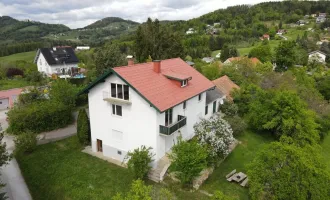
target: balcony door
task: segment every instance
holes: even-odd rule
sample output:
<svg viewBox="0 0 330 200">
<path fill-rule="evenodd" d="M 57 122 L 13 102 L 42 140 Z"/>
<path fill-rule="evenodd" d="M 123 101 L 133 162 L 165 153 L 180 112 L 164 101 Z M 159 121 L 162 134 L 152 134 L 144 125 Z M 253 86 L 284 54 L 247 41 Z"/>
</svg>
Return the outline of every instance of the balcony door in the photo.
<svg viewBox="0 0 330 200">
<path fill-rule="evenodd" d="M 165 126 L 170 126 L 172 124 L 173 120 L 173 109 L 172 108 L 165 111 Z"/>
</svg>

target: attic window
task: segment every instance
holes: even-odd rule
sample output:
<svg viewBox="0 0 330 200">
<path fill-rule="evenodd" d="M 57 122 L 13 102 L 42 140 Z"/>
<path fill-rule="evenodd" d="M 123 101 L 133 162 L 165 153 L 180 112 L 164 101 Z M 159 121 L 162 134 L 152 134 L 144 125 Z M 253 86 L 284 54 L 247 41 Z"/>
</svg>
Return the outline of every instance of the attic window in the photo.
<svg viewBox="0 0 330 200">
<path fill-rule="evenodd" d="M 181 83 L 181 87 L 183 87 L 187 86 L 188 80 L 182 80 Z"/>
</svg>

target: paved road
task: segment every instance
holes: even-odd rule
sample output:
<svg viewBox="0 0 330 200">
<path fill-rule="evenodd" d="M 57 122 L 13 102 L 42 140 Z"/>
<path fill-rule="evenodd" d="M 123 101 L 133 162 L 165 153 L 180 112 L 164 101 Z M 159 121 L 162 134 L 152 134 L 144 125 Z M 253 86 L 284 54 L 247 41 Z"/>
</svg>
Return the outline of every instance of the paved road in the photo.
<svg viewBox="0 0 330 200">
<path fill-rule="evenodd" d="M 29 191 L 24 179 L 20 171 L 20 169 L 16 160 L 17 159 L 12 159 L 9 163 L 8 165 L 2 167 L 1 170 L 1 179 L 6 185 L 4 189 L 4 190 L 7 194 L 10 200 L 32 200 L 32 198 Z M 2 142 L 6 142 L 7 146 L 7 150 L 11 153 L 14 149 L 14 147 L 13 136 L 5 136 Z"/>
<path fill-rule="evenodd" d="M 6 184 L 6 185 L 3 190 L 7 193 L 8 198 L 11 200 L 32 200 L 32 198 L 29 191 L 24 179 L 22 175 L 16 159 L 13 158 L 8 164 L 4 166 L 0 169 L 1 177 L 1 181 Z M 3 139 L 2 143 L 3 142 L 5 142 L 7 146 L 7 152 L 12 153 L 15 147 L 13 140 L 14 138 L 15 137 L 6 135 Z M 3 130 L 5 130 L 8 126 L 8 124 L 6 120 L 6 116 L 5 112 L 7 112 L 7 110 L 3 110 L 1 111 L 0 112 L 0 122 L 2 126 Z"/>
</svg>

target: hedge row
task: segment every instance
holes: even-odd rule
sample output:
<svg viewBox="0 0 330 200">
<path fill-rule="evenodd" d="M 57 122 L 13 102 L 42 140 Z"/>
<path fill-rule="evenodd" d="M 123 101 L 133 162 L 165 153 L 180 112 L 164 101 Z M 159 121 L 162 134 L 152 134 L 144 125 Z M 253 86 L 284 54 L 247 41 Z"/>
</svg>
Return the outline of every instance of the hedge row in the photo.
<svg viewBox="0 0 330 200">
<path fill-rule="evenodd" d="M 36 133 L 40 133 L 45 131 L 49 131 L 64 127 L 73 122 L 72 110 L 66 106 L 62 104 L 51 101 L 43 101 L 41 102 L 35 102 L 28 106 L 15 107 L 8 112 L 8 118 L 10 123 L 7 131 L 14 134 L 27 131 L 31 131 Z"/>
</svg>

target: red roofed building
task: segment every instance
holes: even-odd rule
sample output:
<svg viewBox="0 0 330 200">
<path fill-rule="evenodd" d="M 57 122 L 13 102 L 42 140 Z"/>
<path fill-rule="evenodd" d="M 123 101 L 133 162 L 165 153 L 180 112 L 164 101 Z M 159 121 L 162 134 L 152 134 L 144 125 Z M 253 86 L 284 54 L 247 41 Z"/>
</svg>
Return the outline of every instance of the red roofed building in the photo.
<svg viewBox="0 0 330 200">
<path fill-rule="evenodd" d="M 14 106 L 14 104 L 16 101 L 19 95 L 23 90 L 22 88 L 15 88 L 17 89 L 13 89 L 0 91 L 0 110 L 7 109 L 8 109 Z"/>
<path fill-rule="evenodd" d="M 235 89 L 240 89 L 240 87 L 233 82 L 229 77 L 225 75 L 217 79 L 212 81 L 221 92 L 226 95 L 226 99 L 230 100 L 231 102 L 233 99 L 231 95 L 231 92 Z"/>
<path fill-rule="evenodd" d="M 230 64 L 234 62 L 239 62 L 241 60 L 245 58 L 246 57 L 230 57 L 232 58 L 228 58 L 224 63 L 225 64 Z M 253 57 L 254 58 L 248 58 L 250 59 L 252 63 L 256 65 L 257 64 L 262 62 L 257 58 Z"/>
<path fill-rule="evenodd" d="M 158 169 L 164 167 L 157 164 L 166 154 L 171 148 L 179 135 L 182 135 L 183 139 L 191 139 L 194 135 L 194 131 L 193 126 L 203 118 L 208 118 L 218 111 L 220 106 L 223 102 L 225 95 L 216 89 L 215 85 L 196 70 L 179 58 L 151 62 L 139 64 L 135 64 L 129 56 L 128 66 L 117 67 L 112 69 L 87 86 L 81 93 L 88 93 L 91 131 L 92 148 L 93 152 L 102 152 L 103 155 L 118 161 L 122 161 L 128 151 L 131 151 L 143 145 L 153 148 L 154 160 L 153 167 Z"/>
</svg>

